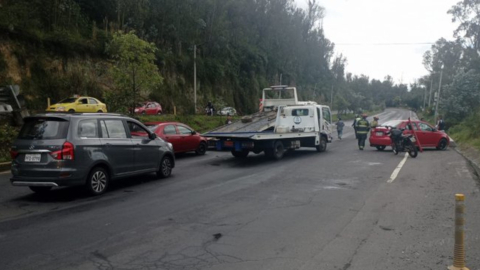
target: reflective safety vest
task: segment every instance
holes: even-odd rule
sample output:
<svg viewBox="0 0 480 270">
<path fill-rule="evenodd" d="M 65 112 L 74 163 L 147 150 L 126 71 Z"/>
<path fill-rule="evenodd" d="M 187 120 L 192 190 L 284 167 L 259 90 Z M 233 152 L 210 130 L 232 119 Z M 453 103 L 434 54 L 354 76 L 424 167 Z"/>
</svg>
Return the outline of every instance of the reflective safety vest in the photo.
<svg viewBox="0 0 480 270">
<path fill-rule="evenodd" d="M 369 130 L 370 126 L 369 122 L 365 119 L 362 119 L 356 122 L 357 134 L 367 134 Z"/>
<path fill-rule="evenodd" d="M 374 128 L 378 126 L 378 121 L 374 120 L 371 125 L 371 128 Z"/>
</svg>

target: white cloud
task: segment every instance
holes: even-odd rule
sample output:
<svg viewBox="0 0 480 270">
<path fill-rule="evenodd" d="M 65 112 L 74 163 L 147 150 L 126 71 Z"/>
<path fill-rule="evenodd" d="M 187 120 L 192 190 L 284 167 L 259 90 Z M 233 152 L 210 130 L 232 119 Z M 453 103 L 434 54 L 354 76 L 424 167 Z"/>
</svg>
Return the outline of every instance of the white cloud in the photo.
<svg viewBox="0 0 480 270">
<path fill-rule="evenodd" d="M 422 64 L 423 53 L 429 49 L 431 45 L 422 43 L 432 43 L 442 37 L 449 39 L 453 39 L 453 32 L 456 26 L 451 21 L 451 16 L 446 12 L 459 0 L 327 0 L 319 2 L 325 9 L 326 16 L 323 21 L 323 25 L 326 37 L 336 44 L 335 49 L 336 54 L 342 54 L 348 58 L 347 71 L 356 74 L 364 74 L 376 79 L 382 79 L 387 75 L 392 76 L 396 82 L 411 83 L 427 73 Z M 298 6 L 306 8 L 308 0 L 295 0 Z"/>
</svg>

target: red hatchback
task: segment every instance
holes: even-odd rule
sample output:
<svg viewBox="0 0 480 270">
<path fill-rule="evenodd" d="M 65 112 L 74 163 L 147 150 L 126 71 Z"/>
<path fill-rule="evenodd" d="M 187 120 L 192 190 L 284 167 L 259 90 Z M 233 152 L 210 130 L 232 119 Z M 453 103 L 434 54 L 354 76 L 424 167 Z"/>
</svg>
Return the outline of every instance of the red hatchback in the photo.
<svg viewBox="0 0 480 270">
<path fill-rule="evenodd" d="M 444 131 L 439 131 L 433 127 L 433 126 L 426 122 L 418 120 L 410 120 L 417 136 L 418 141 L 423 148 L 428 147 L 434 147 L 440 150 L 444 149 L 449 145 L 450 139 L 448 135 Z M 375 147 L 379 150 L 384 150 L 386 146 L 391 146 L 391 142 L 390 137 L 386 134 L 389 128 L 387 127 L 395 127 L 399 129 L 405 129 L 402 134 L 412 134 L 412 130 L 410 128 L 407 124 L 409 120 L 392 120 L 384 123 L 382 125 L 371 130 L 371 134 L 369 140 L 370 146 Z"/>
<path fill-rule="evenodd" d="M 194 151 L 199 155 L 205 155 L 207 148 L 207 142 L 206 138 L 202 136 L 198 133 L 188 126 L 184 124 L 176 122 L 148 122 L 144 124 L 153 132 L 159 137 L 166 141 L 171 143 L 173 147 L 175 153 L 180 153 Z"/>
<path fill-rule="evenodd" d="M 135 109 L 135 113 L 137 114 L 158 115 L 162 114 L 162 108 L 160 104 L 156 102 L 145 102 L 143 105 L 136 108 Z"/>
</svg>

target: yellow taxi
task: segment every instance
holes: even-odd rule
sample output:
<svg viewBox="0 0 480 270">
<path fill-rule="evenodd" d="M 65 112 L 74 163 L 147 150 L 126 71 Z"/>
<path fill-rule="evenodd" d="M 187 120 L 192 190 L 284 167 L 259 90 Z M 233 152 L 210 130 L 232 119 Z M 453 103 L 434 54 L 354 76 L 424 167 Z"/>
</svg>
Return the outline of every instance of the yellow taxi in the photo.
<svg viewBox="0 0 480 270">
<path fill-rule="evenodd" d="M 101 102 L 97 99 L 92 97 L 74 96 L 76 97 L 67 98 L 57 103 L 50 106 L 45 110 L 48 112 L 79 112 L 83 113 L 96 112 L 103 113 L 107 112 L 107 108 L 105 104 Z"/>
</svg>

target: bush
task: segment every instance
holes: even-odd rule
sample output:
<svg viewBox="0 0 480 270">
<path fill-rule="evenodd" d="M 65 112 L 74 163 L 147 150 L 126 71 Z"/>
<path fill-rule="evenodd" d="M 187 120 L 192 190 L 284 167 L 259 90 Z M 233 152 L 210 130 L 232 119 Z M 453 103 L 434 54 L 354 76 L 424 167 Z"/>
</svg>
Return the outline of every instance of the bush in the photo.
<svg viewBox="0 0 480 270">
<path fill-rule="evenodd" d="M 18 129 L 7 124 L 0 124 L 0 162 L 6 162 L 11 160 L 10 155 L 10 150 L 13 142 L 17 136 L 19 130 Z"/>
</svg>

